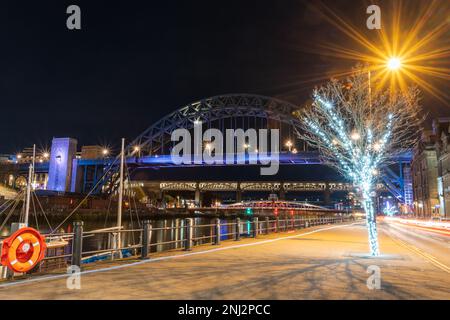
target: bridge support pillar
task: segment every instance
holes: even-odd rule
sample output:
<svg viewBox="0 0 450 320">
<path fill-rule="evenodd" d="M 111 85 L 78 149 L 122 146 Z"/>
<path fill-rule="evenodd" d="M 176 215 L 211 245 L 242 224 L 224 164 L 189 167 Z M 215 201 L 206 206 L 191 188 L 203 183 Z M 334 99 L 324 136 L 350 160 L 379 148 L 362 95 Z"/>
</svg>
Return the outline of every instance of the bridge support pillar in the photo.
<svg viewBox="0 0 450 320">
<path fill-rule="evenodd" d="M 330 205 L 331 203 L 331 192 L 330 188 L 329 183 L 326 183 L 326 187 L 324 191 L 324 204 L 326 205 Z"/>
<path fill-rule="evenodd" d="M 150 240 L 151 242 L 151 231 L 152 227 L 149 220 L 145 220 L 144 222 L 143 220 L 142 242 L 141 255 L 141 259 L 144 260 L 148 259 Z"/>
<path fill-rule="evenodd" d="M 285 200 L 286 192 L 284 188 L 284 183 L 280 183 L 279 195 L 279 199 L 281 200 Z"/>
<path fill-rule="evenodd" d="M 241 202 L 242 200 L 242 191 L 240 182 L 237 183 L 236 198 L 236 202 Z"/>
<path fill-rule="evenodd" d="M 199 185 L 199 183 L 196 184 L 195 195 L 195 203 L 196 203 L 198 207 L 202 207 L 202 202 L 201 191 Z"/>
</svg>

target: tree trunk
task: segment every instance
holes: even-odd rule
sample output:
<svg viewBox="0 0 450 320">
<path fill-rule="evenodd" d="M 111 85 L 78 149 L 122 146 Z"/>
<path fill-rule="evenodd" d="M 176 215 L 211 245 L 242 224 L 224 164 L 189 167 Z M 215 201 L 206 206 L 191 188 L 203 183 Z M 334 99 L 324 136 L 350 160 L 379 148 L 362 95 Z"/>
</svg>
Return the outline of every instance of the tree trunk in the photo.
<svg viewBox="0 0 450 320">
<path fill-rule="evenodd" d="M 366 224 L 368 229 L 368 233 L 370 252 L 371 256 L 379 256 L 380 254 L 379 250 L 377 230 L 376 219 L 376 215 L 373 201 L 369 193 L 364 193 L 364 207 L 366 215 Z"/>
</svg>

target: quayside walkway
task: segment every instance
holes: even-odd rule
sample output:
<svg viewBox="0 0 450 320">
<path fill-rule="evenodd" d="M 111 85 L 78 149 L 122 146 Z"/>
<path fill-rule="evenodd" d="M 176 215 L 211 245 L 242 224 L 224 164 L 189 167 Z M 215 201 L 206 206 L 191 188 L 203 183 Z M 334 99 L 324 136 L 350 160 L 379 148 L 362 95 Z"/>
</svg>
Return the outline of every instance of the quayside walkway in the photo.
<svg viewBox="0 0 450 320">
<path fill-rule="evenodd" d="M 289 233 L 264 235 L 255 239 L 243 239 L 239 241 L 225 241 L 219 246 L 195 246 L 191 252 L 180 251 L 157 254 L 145 261 L 138 260 L 116 261 L 97 265 L 81 274 L 81 289 L 72 291 L 66 287 L 67 275 L 50 275 L 33 278 L 17 284 L 0 284 L 0 299 L 450 299 L 450 263 L 448 255 L 449 237 L 437 235 L 426 235 L 430 240 L 422 240 L 420 232 L 403 226 L 387 223 L 380 223 L 380 241 L 382 256 L 377 258 L 367 257 L 367 235 L 364 223 L 357 222 L 313 227 Z M 380 267 L 381 289 L 370 290 L 366 283 L 371 274 L 367 272 L 370 265 Z"/>
</svg>

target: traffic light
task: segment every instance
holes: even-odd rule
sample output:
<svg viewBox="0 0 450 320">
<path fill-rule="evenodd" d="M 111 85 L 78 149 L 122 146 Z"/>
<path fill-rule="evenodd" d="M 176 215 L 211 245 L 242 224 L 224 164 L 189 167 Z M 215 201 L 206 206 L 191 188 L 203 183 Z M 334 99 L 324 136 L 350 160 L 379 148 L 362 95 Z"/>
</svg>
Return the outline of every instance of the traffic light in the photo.
<svg viewBox="0 0 450 320">
<path fill-rule="evenodd" d="M 253 213 L 253 212 L 252 208 L 246 208 L 246 214 L 248 215 L 252 215 Z"/>
</svg>

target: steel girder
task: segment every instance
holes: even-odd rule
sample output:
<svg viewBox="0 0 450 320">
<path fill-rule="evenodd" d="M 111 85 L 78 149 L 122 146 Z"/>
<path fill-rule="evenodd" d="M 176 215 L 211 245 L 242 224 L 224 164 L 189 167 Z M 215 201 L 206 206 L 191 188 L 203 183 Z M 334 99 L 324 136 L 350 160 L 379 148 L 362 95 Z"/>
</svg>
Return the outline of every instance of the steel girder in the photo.
<svg viewBox="0 0 450 320">
<path fill-rule="evenodd" d="M 232 118 L 242 118 L 247 117 L 267 119 L 278 121 L 299 128 L 300 125 L 299 120 L 292 114 L 299 108 L 291 103 L 280 100 L 264 96 L 247 94 L 231 94 L 229 95 L 222 95 L 204 99 L 190 104 L 181 108 L 161 119 L 146 130 L 131 143 L 127 149 L 127 154 L 132 155 L 135 146 L 139 146 L 142 151 L 151 155 L 160 153 L 163 149 L 164 144 L 170 142 L 170 137 L 173 131 L 180 128 L 191 129 L 194 125 L 194 121 L 200 121 L 207 123 L 223 119 Z"/>
</svg>

